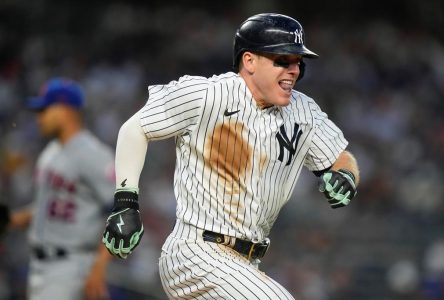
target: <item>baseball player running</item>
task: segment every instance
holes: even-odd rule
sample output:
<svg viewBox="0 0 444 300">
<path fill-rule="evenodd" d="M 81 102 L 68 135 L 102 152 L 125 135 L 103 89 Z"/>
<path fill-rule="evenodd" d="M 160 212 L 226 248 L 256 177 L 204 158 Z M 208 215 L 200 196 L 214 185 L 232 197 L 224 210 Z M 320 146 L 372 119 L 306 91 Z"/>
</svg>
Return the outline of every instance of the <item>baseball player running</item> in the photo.
<svg viewBox="0 0 444 300">
<path fill-rule="evenodd" d="M 112 257 L 98 240 L 103 230 L 103 217 L 111 207 L 115 183 L 114 172 L 114 159 L 112 149 L 98 140 L 91 132 L 84 128 L 80 110 L 84 104 L 84 96 L 79 85 L 68 79 L 56 78 L 48 81 L 43 87 L 40 96 L 29 99 L 29 108 L 37 112 L 37 122 L 43 136 L 53 138 L 47 145 L 37 160 L 34 182 L 35 186 L 35 200 L 32 208 L 27 208 L 11 213 L 9 217 L 9 228 L 25 228 L 30 224 L 30 242 L 31 252 L 28 297 L 32 300 L 62 299 L 105 299 L 107 295 L 105 280 L 107 262 Z"/>
<path fill-rule="evenodd" d="M 270 244 L 268 236 L 281 208 L 290 198 L 302 167 L 306 167 L 320 177 L 320 190 L 333 208 L 346 206 L 355 195 L 359 177 L 358 166 L 352 154 L 345 149 L 348 143 L 339 129 L 311 98 L 293 89 L 296 82 L 302 78 L 304 71 L 304 58 L 317 58 L 316 54 L 305 47 L 304 33 L 301 24 L 291 17 L 278 14 L 260 14 L 251 17 L 242 23 L 235 35 L 233 56 L 236 73 L 230 72 L 208 78 L 192 76 L 184 76 L 165 85 L 150 86 L 148 99 L 145 106 L 121 126 L 116 147 L 116 183 L 115 202 L 112 214 L 107 219 L 103 241 L 109 251 L 117 257 L 126 258 L 138 244 L 143 233 L 138 201 L 138 183 L 149 141 L 175 137 L 177 158 L 174 179 L 174 189 L 177 200 L 177 221 L 172 232 L 164 243 L 159 261 L 160 275 L 164 290 L 169 299 L 294 299 L 285 288 L 259 270 L 260 259 L 265 255 Z"/>
</svg>

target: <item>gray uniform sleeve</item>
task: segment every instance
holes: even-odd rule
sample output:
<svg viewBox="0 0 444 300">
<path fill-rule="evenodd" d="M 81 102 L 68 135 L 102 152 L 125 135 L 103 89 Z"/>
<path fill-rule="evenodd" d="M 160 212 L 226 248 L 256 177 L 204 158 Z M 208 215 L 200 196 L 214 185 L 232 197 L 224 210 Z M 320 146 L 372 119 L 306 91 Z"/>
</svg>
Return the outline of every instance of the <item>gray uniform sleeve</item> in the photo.
<svg viewBox="0 0 444 300">
<path fill-rule="evenodd" d="M 114 157 L 110 148 L 103 144 L 94 146 L 91 151 L 96 153 L 90 153 L 84 157 L 85 161 L 83 165 L 82 176 L 89 187 L 94 194 L 94 198 L 104 206 L 108 206 L 112 204 L 115 187 Z"/>
</svg>

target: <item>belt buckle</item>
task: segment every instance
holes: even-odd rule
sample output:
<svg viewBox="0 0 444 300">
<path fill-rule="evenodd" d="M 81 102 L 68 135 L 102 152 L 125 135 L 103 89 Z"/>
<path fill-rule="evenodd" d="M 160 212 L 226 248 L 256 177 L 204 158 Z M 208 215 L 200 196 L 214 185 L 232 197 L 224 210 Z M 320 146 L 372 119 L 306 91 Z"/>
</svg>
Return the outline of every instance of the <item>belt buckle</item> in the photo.
<svg viewBox="0 0 444 300">
<path fill-rule="evenodd" d="M 266 253 L 267 252 L 270 245 L 270 240 L 269 238 L 265 238 L 264 240 L 260 242 L 256 240 L 252 240 L 252 244 L 248 253 L 248 260 L 250 260 L 252 258 L 254 253 L 254 258 L 262 258 Z"/>
</svg>

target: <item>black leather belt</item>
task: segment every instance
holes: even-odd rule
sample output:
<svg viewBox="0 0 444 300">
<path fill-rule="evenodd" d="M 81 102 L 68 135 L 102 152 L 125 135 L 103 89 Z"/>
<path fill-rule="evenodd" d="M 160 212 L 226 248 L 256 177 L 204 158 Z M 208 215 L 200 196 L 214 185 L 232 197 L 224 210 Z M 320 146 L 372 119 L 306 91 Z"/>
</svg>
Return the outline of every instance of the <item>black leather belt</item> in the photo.
<svg viewBox="0 0 444 300">
<path fill-rule="evenodd" d="M 33 246 L 35 247 L 32 247 L 32 251 L 35 257 L 39 260 L 45 260 L 57 258 L 63 258 L 67 256 L 68 255 L 68 251 L 63 248 L 54 248 L 50 249 L 53 251 L 50 251 L 42 247 L 37 246 Z"/>
<path fill-rule="evenodd" d="M 202 235 L 204 241 L 213 242 L 213 243 L 222 244 L 230 247 L 239 253 L 245 255 L 249 259 L 258 259 L 263 257 L 266 253 L 270 245 L 270 240 L 267 238 L 262 241 L 258 242 L 249 241 L 223 235 L 224 234 L 216 233 L 211 231 L 205 230 Z"/>
</svg>

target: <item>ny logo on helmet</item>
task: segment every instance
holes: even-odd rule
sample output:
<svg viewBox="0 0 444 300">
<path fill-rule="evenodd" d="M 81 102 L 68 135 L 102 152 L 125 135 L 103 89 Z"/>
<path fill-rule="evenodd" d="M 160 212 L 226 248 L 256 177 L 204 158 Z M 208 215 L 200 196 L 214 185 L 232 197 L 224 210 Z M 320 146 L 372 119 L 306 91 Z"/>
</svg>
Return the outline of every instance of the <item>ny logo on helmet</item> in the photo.
<svg viewBox="0 0 444 300">
<path fill-rule="evenodd" d="M 303 34 L 302 29 L 296 29 L 294 33 L 295 37 L 294 43 L 295 42 L 297 44 L 303 44 Z"/>
</svg>

